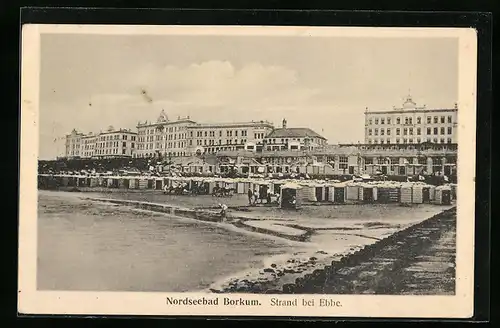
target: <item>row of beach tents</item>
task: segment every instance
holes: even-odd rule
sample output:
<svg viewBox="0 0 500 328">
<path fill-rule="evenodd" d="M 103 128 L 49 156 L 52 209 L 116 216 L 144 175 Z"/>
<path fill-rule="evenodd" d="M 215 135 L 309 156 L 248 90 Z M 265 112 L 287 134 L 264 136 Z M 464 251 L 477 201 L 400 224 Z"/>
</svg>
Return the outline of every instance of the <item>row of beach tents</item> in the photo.
<svg viewBox="0 0 500 328">
<path fill-rule="evenodd" d="M 456 197 L 456 184 L 450 184 L 439 186 L 430 185 L 420 182 L 371 181 L 367 182 L 349 181 L 344 182 L 328 180 L 279 180 L 247 178 L 218 178 L 196 177 L 168 177 L 120 176 L 92 177 L 81 175 L 40 175 L 39 176 L 39 185 L 46 185 L 49 180 L 56 180 L 58 186 L 69 187 L 98 187 L 128 189 L 147 189 L 160 190 L 181 184 L 186 185 L 186 189 L 190 189 L 195 185 L 203 185 L 208 194 L 211 194 L 216 186 L 233 189 L 235 194 L 247 194 L 250 188 L 253 191 L 258 190 L 261 194 L 263 189 L 272 194 L 283 196 L 283 190 L 293 196 L 297 205 L 314 202 L 346 203 L 350 202 L 381 203 L 397 203 L 416 204 L 423 203 L 450 204 Z"/>
</svg>

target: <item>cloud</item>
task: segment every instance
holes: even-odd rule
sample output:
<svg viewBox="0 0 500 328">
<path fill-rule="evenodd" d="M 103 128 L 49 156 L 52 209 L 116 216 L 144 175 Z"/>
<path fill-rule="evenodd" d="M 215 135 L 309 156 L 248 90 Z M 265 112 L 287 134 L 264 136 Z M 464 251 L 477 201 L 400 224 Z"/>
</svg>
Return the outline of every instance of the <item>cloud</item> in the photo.
<svg viewBox="0 0 500 328">
<path fill-rule="evenodd" d="M 100 93 L 96 90 L 88 96 L 68 100 L 68 97 L 57 100 L 58 95 L 54 94 L 41 104 L 41 125 L 40 132 L 47 141 L 70 132 L 74 127 L 83 132 L 98 132 L 110 125 L 122 128 L 134 128 L 138 121 L 154 120 L 163 108 L 171 120 L 189 114 L 195 121 L 235 121 L 268 119 L 279 120 L 287 112 L 294 112 L 311 106 L 310 100 L 321 92 L 303 85 L 296 71 L 282 66 L 267 66 L 256 63 L 250 63 L 238 68 L 228 61 L 207 61 L 182 67 L 146 65 L 124 74 L 116 82 L 113 93 Z M 60 127 L 54 130 L 53 125 L 56 121 Z"/>
<path fill-rule="evenodd" d="M 165 102 L 176 110 L 214 108 L 221 110 L 230 109 L 252 109 L 256 107 L 264 107 L 283 106 L 305 102 L 320 91 L 302 85 L 295 71 L 285 67 L 275 66 L 266 66 L 256 63 L 248 64 L 240 68 L 235 68 L 229 61 L 208 61 L 183 67 L 169 66 L 162 67 L 146 66 L 131 74 L 129 92 L 145 89 L 154 101 Z"/>
</svg>

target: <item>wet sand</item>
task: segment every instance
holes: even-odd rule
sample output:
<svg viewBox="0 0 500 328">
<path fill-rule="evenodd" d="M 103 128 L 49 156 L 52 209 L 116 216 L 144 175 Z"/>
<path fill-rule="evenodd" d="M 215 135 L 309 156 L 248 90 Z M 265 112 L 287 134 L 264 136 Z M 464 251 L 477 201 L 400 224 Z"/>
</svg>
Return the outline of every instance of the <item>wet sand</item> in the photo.
<svg viewBox="0 0 500 328">
<path fill-rule="evenodd" d="M 305 207 L 300 211 L 292 212 L 270 207 L 254 207 L 243 210 L 230 212 L 228 222 L 220 224 L 232 229 L 237 228 L 268 236 L 300 241 L 300 247 L 294 252 L 268 257 L 260 269 L 256 268 L 232 273 L 212 284 L 207 290 L 214 292 L 230 292 L 261 293 L 281 291 L 288 285 L 294 284 L 296 280 L 322 270 L 333 262 L 338 262 L 393 235 L 398 232 L 420 223 L 450 207 L 430 205 L 417 205 L 410 209 L 396 204 L 386 205 L 364 204 L 366 205 L 314 206 Z M 136 193 L 119 198 L 115 193 L 99 194 L 100 198 L 129 202 L 129 199 L 141 199 L 136 204 L 143 203 L 143 199 L 167 199 L 169 195 L 154 195 L 150 197 L 146 194 Z M 199 198 L 198 204 L 206 204 L 214 201 L 211 196 L 192 197 L 188 196 L 173 196 L 172 206 L 179 204 L 186 205 L 185 199 Z"/>
</svg>

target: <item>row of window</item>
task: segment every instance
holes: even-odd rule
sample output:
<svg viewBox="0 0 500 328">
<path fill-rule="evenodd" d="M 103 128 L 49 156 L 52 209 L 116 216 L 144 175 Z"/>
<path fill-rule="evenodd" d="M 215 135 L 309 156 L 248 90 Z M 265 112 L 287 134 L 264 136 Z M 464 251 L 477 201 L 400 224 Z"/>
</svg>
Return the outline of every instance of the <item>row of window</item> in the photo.
<svg viewBox="0 0 500 328">
<path fill-rule="evenodd" d="M 452 122 L 452 116 L 437 116 L 431 117 L 433 116 L 428 116 L 426 117 L 427 121 L 427 124 L 432 124 L 432 123 L 436 124 L 441 123 L 443 124 L 447 122 L 451 124 Z M 387 124 L 390 125 L 391 123 L 391 119 L 392 118 L 389 117 L 385 118 L 376 118 L 374 119 L 370 118 L 369 121 L 369 125 L 373 125 L 373 121 L 377 126 L 380 122 L 381 125 Z M 404 117 L 404 124 L 413 124 L 413 117 Z M 416 124 L 421 124 L 422 122 L 422 117 L 417 117 L 416 120 Z M 398 117 L 396 119 L 396 124 L 401 124 L 402 120 L 402 118 Z"/>
<path fill-rule="evenodd" d="M 216 133 L 219 137 L 223 137 L 223 131 L 211 131 L 196 131 L 196 137 L 200 138 L 203 137 L 216 137 Z M 244 137 L 248 137 L 248 130 L 226 130 L 226 137 L 237 137 L 239 136 Z M 148 135 L 146 139 L 143 137 L 139 137 L 139 141 L 153 141 L 154 129 L 144 131 L 139 131 L 139 135 Z M 265 133 L 259 133 L 254 133 L 254 139 L 262 139 L 265 137 Z M 177 129 L 168 128 L 168 132 L 176 132 L 181 130 L 180 127 L 177 131 Z M 179 139 L 184 139 L 188 134 L 184 133 L 179 135 Z M 193 138 L 195 134 L 192 130 L 189 134 L 190 137 Z M 177 134 L 173 136 L 173 140 L 177 139 Z M 170 139 L 171 141 L 172 137 L 171 135 Z M 158 130 L 164 132 L 166 131 Z"/>
<path fill-rule="evenodd" d="M 118 140 L 122 139 L 123 140 L 128 140 L 128 135 L 122 135 L 121 139 L 119 134 L 115 134 L 117 135 L 112 135 L 102 136 L 98 139 L 101 141 Z M 129 136 L 131 137 L 130 140 L 132 141 L 136 141 L 136 136 Z M 89 142 L 93 142 L 93 140 L 89 140 Z"/>
<path fill-rule="evenodd" d="M 165 129 L 160 127 L 147 129 L 143 130 L 139 130 L 138 133 L 140 135 L 150 135 L 155 134 L 155 130 L 159 132 L 171 132 L 169 133 L 176 132 L 186 130 L 186 126 L 177 126 L 173 127 L 170 127 Z"/>
<path fill-rule="evenodd" d="M 132 156 L 135 158 L 147 158 L 154 157 L 158 154 L 157 153 L 151 152 L 149 153 L 143 153 L 133 154 Z M 164 153 L 163 156 L 174 157 L 183 156 L 187 156 L 187 153 L 185 152 L 167 152 L 169 153 Z"/>
<path fill-rule="evenodd" d="M 116 155 L 120 154 L 120 153 L 119 149 L 100 149 L 95 151 L 95 155 Z M 122 149 L 121 151 L 121 155 L 126 155 L 126 149 Z"/>
<path fill-rule="evenodd" d="M 318 143 L 318 144 L 322 144 L 324 140 L 319 138 L 283 138 L 279 139 L 274 138 L 270 138 L 263 141 L 267 142 L 269 144 L 274 144 L 279 143 L 283 144 L 288 143 L 291 141 L 303 142 L 305 143 L 309 141 L 314 141 Z"/>
<path fill-rule="evenodd" d="M 414 164 L 427 165 L 427 157 L 416 157 L 410 158 L 412 157 L 404 158 L 392 157 L 390 158 L 376 161 L 379 164 L 383 164 L 387 165 L 388 164 L 392 165 L 405 164 Z M 439 157 L 434 157 L 431 159 L 433 165 L 443 165 L 443 160 Z M 365 165 L 374 165 L 374 157 L 364 157 Z M 456 157 L 447 157 L 445 162 L 456 164 Z"/>
<path fill-rule="evenodd" d="M 209 146 L 219 144 L 217 145 L 222 145 L 222 140 L 220 139 L 219 138 L 218 143 L 213 139 L 208 140 L 206 139 L 202 140 L 196 140 L 196 145 L 199 146 Z M 238 142 L 238 139 L 231 140 L 227 139 L 226 141 L 226 145 L 237 144 L 245 144 L 247 141 L 247 139 L 240 139 L 240 142 Z M 189 140 L 189 145 L 191 146 L 192 144 L 192 140 Z"/>
<path fill-rule="evenodd" d="M 157 142 L 156 144 L 156 148 L 154 143 L 140 144 L 138 144 L 138 150 L 148 150 L 168 148 L 182 148 L 186 147 L 187 143 L 184 141 L 179 141 L 177 142 L 167 142 L 169 143 L 165 144 L 162 142 Z"/>
<path fill-rule="evenodd" d="M 416 139 L 410 138 L 409 139 L 405 138 L 401 139 L 397 138 L 395 140 L 396 145 L 401 143 L 406 144 L 421 143 L 424 141 L 436 143 L 442 143 L 442 144 L 446 143 L 451 144 L 453 139 L 449 138 L 445 139 L 446 138 L 432 138 L 434 139 L 429 138 L 425 139 L 417 138 Z M 368 139 L 368 144 L 389 144 L 391 143 L 391 139 Z"/>
<path fill-rule="evenodd" d="M 443 127 L 439 128 L 435 127 L 436 128 L 428 128 L 426 129 L 427 135 L 432 135 L 432 134 L 436 135 L 440 134 L 443 135 L 447 134 L 450 135 L 454 132 L 452 127 L 445 128 Z M 373 135 L 378 136 L 380 131 L 381 136 L 386 135 L 391 135 L 391 129 L 388 128 L 386 129 L 381 128 L 380 130 L 378 129 L 373 129 Z M 414 129 L 412 128 L 403 128 L 403 135 L 413 135 L 414 133 Z M 421 135 L 421 128 L 416 128 L 415 131 L 416 131 L 416 135 Z M 396 135 L 401 135 L 401 130 L 400 128 L 396 128 Z M 372 129 L 368 129 L 368 135 L 372 137 Z"/>
</svg>

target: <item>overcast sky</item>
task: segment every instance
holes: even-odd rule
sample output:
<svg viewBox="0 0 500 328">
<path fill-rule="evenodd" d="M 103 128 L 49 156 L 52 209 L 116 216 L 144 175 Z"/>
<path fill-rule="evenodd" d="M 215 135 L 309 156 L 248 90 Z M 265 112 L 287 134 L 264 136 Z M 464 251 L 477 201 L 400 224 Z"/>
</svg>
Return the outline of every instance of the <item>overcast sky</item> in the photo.
<svg viewBox="0 0 500 328">
<path fill-rule="evenodd" d="M 74 128 L 83 132 L 98 132 L 112 125 L 116 128 L 135 128 L 138 121 L 155 120 L 163 108 L 171 119 L 188 115 L 197 122 L 220 122 L 268 120 L 280 125 L 283 118 L 287 118 L 289 127 L 309 127 L 326 137 L 331 144 L 363 141 L 364 135 L 364 109 L 379 110 L 400 106 L 410 90 L 418 105 L 426 104 L 428 108 L 451 108 L 458 99 L 458 39 L 390 38 L 367 38 L 254 36 L 146 36 L 53 34 L 41 36 L 40 117 L 40 159 L 54 158 L 64 152 L 64 141 L 54 139 L 63 137 Z"/>
</svg>

